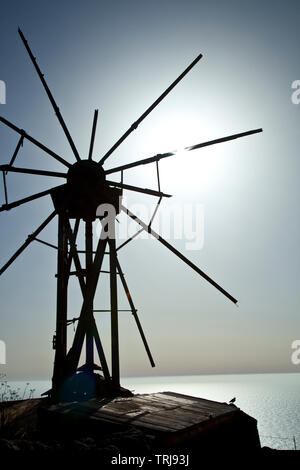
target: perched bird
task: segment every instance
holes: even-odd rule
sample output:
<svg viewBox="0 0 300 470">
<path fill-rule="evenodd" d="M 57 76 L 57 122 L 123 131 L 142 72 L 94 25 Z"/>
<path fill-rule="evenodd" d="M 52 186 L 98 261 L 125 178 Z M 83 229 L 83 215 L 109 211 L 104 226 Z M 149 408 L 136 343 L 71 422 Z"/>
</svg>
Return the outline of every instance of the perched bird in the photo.
<svg viewBox="0 0 300 470">
<path fill-rule="evenodd" d="M 232 398 L 229 402 L 229 404 L 234 404 L 236 400 L 236 397 Z"/>
</svg>

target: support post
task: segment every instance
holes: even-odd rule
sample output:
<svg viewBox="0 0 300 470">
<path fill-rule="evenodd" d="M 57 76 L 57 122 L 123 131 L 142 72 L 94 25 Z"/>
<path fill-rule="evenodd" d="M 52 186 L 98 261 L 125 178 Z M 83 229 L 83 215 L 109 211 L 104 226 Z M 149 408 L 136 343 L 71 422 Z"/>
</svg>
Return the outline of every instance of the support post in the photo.
<svg viewBox="0 0 300 470">
<path fill-rule="evenodd" d="M 86 257 L 86 285 L 88 285 L 89 279 L 91 272 L 91 268 L 93 261 L 93 224 L 91 220 L 87 220 L 85 224 L 85 235 Z M 93 303 L 90 304 L 88 313 L 89 321 L 87 326 L 86 337 L 86 365 L 93 368 L 94 360 L 94 349 L 93 332 L 94 328 L 93 313 Z"/>
<path fill-rule="evenodd" d="M 115 386 L 120 386 L 120 378 L 119 355 L 119 345 L 118 322 L 118 313 L 117 290 L 117 268 L 116 251 L 115 228 L 115 219 L 110 225 L 110 230 L 108 242 L 109 244 L 110 275 L 110 291 L 111 313 L 111 341 L 112 363 L 112 381 Z"/>
<path fill-rule="evenodd" d="M 58 241 L 57 276 L 57 311 L 55 343 L 55 350 L 54 369 L 52 381 L 52 389 L 55 395 L 57 393 L 65 376 L 65 363 L 67 348 L 67 306 L 68 284 L 69 273 L 68 262 L 68 248 L 66 228 L 66 221 L 65 216 L 59 214 L 58 221 Z"/>
</svg>

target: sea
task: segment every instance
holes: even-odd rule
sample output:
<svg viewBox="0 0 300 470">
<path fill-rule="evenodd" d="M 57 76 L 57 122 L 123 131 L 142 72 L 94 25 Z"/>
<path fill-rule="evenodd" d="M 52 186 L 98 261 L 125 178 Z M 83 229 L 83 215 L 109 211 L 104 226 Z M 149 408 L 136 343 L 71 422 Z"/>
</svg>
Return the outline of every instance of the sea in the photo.
<svg viewBox="0 0 300 470">
<path fill-rule="evenodd" d="M 136 393 L 148 393 L 170 391 L 221 402 L 229 402 L 232 398 L 236 398 L 235 405 L 257 420 L 258 428 L 261 444 L 275 449 L 287 450 L 300 449 L 300 373 L 273 374 L 204 375 L 167 376 L 151 377 L 126 377 L 121 379 L 121 385 Z M 12 382 L 8 381 L 12 389 L 19 389 L 19 395 L 28 397 L 29 391 L 34 390 L 33 397 L 38 398 L 44 392 L 51 388 L 51 381 L 16 381 Z"/>
</svg>

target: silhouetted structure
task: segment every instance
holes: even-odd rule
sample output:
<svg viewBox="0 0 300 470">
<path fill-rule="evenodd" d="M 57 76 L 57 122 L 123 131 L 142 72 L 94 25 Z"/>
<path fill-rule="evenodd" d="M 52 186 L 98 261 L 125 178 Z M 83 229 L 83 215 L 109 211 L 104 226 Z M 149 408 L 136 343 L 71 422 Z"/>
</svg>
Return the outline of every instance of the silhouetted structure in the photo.
<svg viewBox="0 0 300 470">
<path fill-rule="evenodd" d="M 159 235 L 151 227 L 154 217 L 163 197 L 171 197 L 161 191 L 159 176 L 159 160 L 174 155 L 173 151 L 105 170 L 103 165 L 112 153 L 193 67 L 201 59 L 202 55 L 198 56 L 184 71 L 140 117 L 99 161 L 92 160 L 98 114 L 98 109 L 94 114 L 88 158 L 84 159 L 80 156 L 64 120 L 33 54 L 20 28 L 19 34 L 52 105 L 53 109 L 69 143 L 75 158 L 75 163 L 71 163 L 1 116 L 0 121 L 21 135 L 16 148 L 9 164 L 0 167 L 3 173 L 5 203 L 0 210 L 8 210 L 47 195 L 51 196 L 55 209 L 38 228 L 29 236 L 25 242 L 1 269 L 1 275 L 33 240 L 38 241 L 57 249 L 57 312 L 56 333 L 53 339 L 55 354 L 52 390 L 48 392 L 54 400 L 84 399 L 96 395 L 131 395 L 120 387 L 117 278 L 118 276 L 124 289 L 129 303 L 129 309 L 134 317 L 151 365 L 155 365 L 116 253 L 136 236 L 135 235 L 116 248 L 115 227 L 116 215 L 122 210 L 141 227 L 137 234 L 144 230 L 148 232 L 235 304 L 236 299 Z M 109 368 L 94 317 L 94 302 L 95 295 L 100 273 L 104 272 L 103 261 L 105 255 L 109 255 L 111 334 L 111 371 Z M 13 202 L 8 202 L 6 179 L 7 172 L 17 172 L 28 174 L 62 178 L 66 183 Z M 15 167 L 14 162 L 25 138 L 29 141 L 55 159 L 66 168 L 66 172 L 48 171 Z M 122 204 L 122 189 L 158 196 L 157 206 L 149 223 L 145 223 Z M 150 163 L 156 163 L 158 190 L 145 189 L 123 183 L 123 170 Z M 68 319 L 68 283 L 72 275 L 77 276 L 83 299 L 79 315 L 76 319 Z M 56 247 L 37 237 L 56 215 L 58 219 L 58 242 Z M 261 132 L 261 128 L 186 147 L 188 151 Z M 81 222 L 85 224 L 85 250 L 79 250 L 76 243 Z M 67 325 L 78 321 L 73 343 L 69 349 L 67 345 Z M 97 246 L 93 246 L 94 223 L 97 218 L 101 221 L 102 231 Z M 121 182 L 108 180 L 107 176 L 121 171 Z M 79 362 L 85 342 L 85 363 L 79 368 Z M 99 363 L 95 363 L 95 350 L 98 354 Z M 82 262 L 81 254 L 85 255 L 84 266 Z M 100 369 L 104 375 L 95 374 Z"/>
</svg>

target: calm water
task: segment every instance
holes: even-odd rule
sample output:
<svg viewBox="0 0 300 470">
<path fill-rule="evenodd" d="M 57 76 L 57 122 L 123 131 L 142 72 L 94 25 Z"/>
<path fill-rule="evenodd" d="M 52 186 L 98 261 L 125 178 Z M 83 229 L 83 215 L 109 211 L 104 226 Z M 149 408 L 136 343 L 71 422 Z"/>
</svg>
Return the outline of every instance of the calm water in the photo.
<svg viewBox="0 0 300 470">
<path fill-rule="evenodd" d="M 245 412 L 257 419 L 261 444 L 279 449 L 294 449 L 294 436 L 297 448 L 300 449 L 300 374 L 294 374 L 259 374 L 237 375 L 170 376 L 162 377 L 135 377 L 122 379 L 122 385 L 137 393 L 148 393 L 162 391 L 171 391 L 223 402 L 227 401 L 236 396 L 236 405 Z M 31 381 L 29 388 L 35 388 L 34 397 L 38 397 L 51 387 L 51 383 L 46 381 Z M 10 382 L 10 386 L 24 390 L 25 382 Z"/>
</svg>

